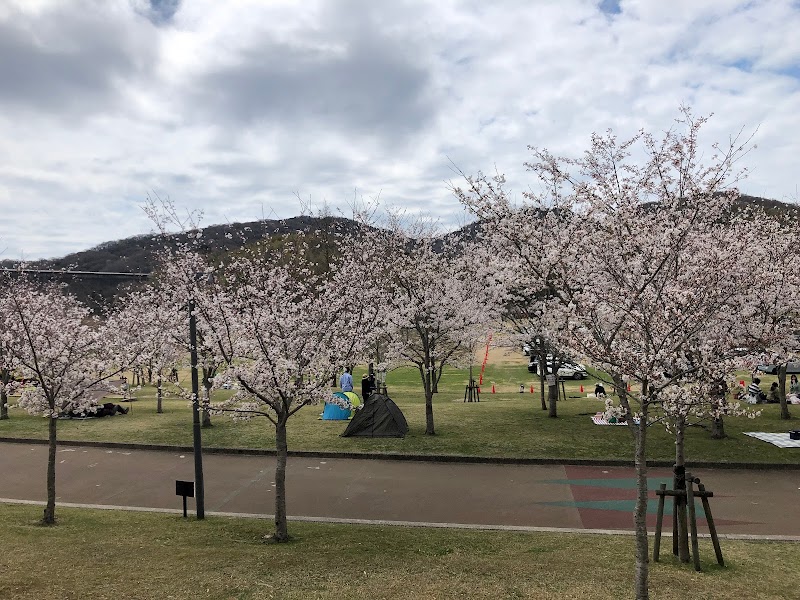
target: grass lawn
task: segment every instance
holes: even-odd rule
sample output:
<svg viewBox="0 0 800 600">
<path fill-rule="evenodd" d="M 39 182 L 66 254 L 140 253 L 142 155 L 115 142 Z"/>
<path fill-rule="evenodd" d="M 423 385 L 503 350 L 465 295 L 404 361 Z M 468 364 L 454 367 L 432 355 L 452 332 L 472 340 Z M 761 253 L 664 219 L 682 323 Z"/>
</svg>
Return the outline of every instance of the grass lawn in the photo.
<svg viewBox="0 0 800 600">
<path fill-rule="evenodd" d="M 502 457 L 551 458 L 632 459 L 632 438 L 626 427 L 595 426 L 589 416 L 603 408 L 602 402 L 586 397 L 586 392 L 593 391 L 594 380 L 564 382 L 568 399 L 559 402 L 559 419 L 550 419 L 541 408 L 538 380 L 526 371 L 527 357 L 518 354 L 488 363 L 480 403 L 463 403 L 464 389 L 468 379 L 468 371 L 453 369 L 446 370 L 434 401 L 434 414 L 437 436 L 425 436 L 424 398 L 418 373 L 410 368 L 400 368 L 389 373 L 387 382 L 390 395 L 404 413 L 410 425 L 410 433 L 403 439 L 347 439 L 339 437 L 346 425 L 343 421 L 318 421 L 321 406 L 305 407 L 289 421 L 289 450 L 311 450 L 440 454 Z M 191 446 L 192 441 L 190 408 L 185 400 L 174 398 L 164 400 L 165 414 L 156 414 L 155 389 L 145 386 L 137 395 L 129 415 L 100 419 L 59 421 L 59 439 L 149 443 Z M 743 431 L 785 431 L 799 427 L 800 406 L 789 407 L 795 412 L 795 420 L 780 421 L 778 405 L 759 405 L 764 414 L 756 419 L 726 417 L 725 427 L 729 437 L 723 440 L 711 440 L 707 430 L 696 427 L 687 432 L 687 456 L 689 461 L 800 463 L 800 449 L 782 449 L 744 435 Z M 274 448 L 274 431 L 267 419 L 255 419 L 248 423 L 236 422 L 225 416 L 213 417 L 214 426 L 203 430 L 203 445 L 209 447 Z M 0 437 L 47 438 L 46 422 L 40 417 L 32 417 L 17 409 L 12 409 L 10 420 L 0 422 Z M 649 434 L 650 459 L 672 460 L 675 443 L 661 426 L 653 426 Z M 774 377 L 763 377 L 762 388 L 766 390 Z M 357 369 L 355 375 L 357 392 L 363 370 Z M 518 392 L 521 383 L 526 393 Z M 490 393 L 493 383 L 497 393 Z M 533 384 L 535 393 L 528 392 Z"/>
<path fill-rule="evenodd" d="M 0 555 L 0 598 L 20 600 L 109 599 L 283 599 L 532 598 L 613 599 L 632 596 L 633 537 L 537 533 L 522 533 L 300 523 L 289 523 L 293 541 L 284 545 L 264 544 L 261 539 L 269 524 L 259 520 L 210 518 L 200 522 L 174 515 L 60 508 L 58 526 L 47 528 L 37 525 L 41 507 L 0 505 L 0 528 L 3 532 L 3 551 Z M 722 540 L 727 568 L 717 567 L 710 543 L 701 540 L 704 573 L 700 574 L 668 557 L 662 563 L 651 563 L 651 597 L 655 599 L 797 598 L 797 583 L 791 575 L 800 569 L 800 553 L 796 544 Z"/>
</svg>

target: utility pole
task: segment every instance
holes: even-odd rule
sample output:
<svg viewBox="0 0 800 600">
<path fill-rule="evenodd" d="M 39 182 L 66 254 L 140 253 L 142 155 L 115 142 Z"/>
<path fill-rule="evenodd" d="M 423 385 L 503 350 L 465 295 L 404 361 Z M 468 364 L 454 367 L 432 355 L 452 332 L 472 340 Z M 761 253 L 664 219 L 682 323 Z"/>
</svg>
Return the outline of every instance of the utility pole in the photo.
<svg viewBox="0 0 800 600">
<path fill-rule="evenodd" d="M 197 517 L 198 521 L 204 519 L 204 490 L 201 437 L 201 427 L 199 393 L 199 382 L 197 366 L 198 361 L 197 348 L 197 337 L 194 299 L 190 299 L 188 303 L 190 338 L 190 350 L 191 372 L 193 417 L 193 445 L 195 476 L 195 497 Z"/>
</svg>

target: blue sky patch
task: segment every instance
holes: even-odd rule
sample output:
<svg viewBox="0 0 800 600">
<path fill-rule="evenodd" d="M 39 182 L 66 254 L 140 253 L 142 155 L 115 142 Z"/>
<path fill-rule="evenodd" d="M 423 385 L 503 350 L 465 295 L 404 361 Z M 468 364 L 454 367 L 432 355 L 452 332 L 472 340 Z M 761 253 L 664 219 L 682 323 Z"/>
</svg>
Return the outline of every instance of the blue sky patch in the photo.
<svg viewBox="0 0 800 600">
<path fill-rule="evenodd" d="M 181 0 L 150 0 L 150 6 L 149 17 L 152 22 L 156 24 L 166 23 L 166 22 L 170 21 L 180 6 Z"/>
<path fill-rule="evenodd" d="M 621 14 L 620 0 L 601 0 L 599 6 L 600 10 L 604 13 L 610 15 L 614 15 Z"/>
</svg>

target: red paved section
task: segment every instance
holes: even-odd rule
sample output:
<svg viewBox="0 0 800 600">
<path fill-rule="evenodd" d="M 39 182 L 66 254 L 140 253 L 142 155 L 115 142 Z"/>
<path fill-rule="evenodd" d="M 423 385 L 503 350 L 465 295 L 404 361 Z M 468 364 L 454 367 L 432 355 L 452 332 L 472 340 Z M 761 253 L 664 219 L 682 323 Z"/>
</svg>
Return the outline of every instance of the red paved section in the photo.
<svg viewBox="0 0 800 600">
<path fill-rule="evenodd" d="M 505 526 L 632 530 L 633 469 L 615 467 L 527 466 L 291 457 L 287 475 L 287 500 L 289 516 Z M 57 458 L 57 493 L 59 502 L 103 505 L 179 509 L 182 501 L 175 494 L 175 479 L 193 480 L 193 456 L 187 453 L 71 447 L 61 446 Z M 800 537 L 800 471 L 746 471 L 706 470 L 695 472 L 715 495 L 711 505 L 720 534 L 780 535 Z M 204 459 L 207 512 L 272 514 L 275 458 L 237 455 L 206 455 Z M 46 445 L 0 443 L 0 498 L 39 501 L 45 500 Z M 662 469 L 651 473 L 651 486 L 656 488 L 658 480 L 669 481 L 669 472 Z"/>
<path fill-rule="evenodd" d="M 565 483 L 571 487 L 575 506 L 580 514 L 584 526 L 591 529 L 630 529 L 633 525 L 633 511 L 636 500 L 636 483 L 631 470 L 611 467 L 566 466 L 565 471 L 568 478 Z M 730 496 L 716 492 L 709 502 L 715 525 L 730 532 L 737 531 L 747 526 L 765 526 L 758 511 L 739 511 L 739 515 L 750 514 L 745 520 L 721 519 L 716 505 L 730 502 Z M 668 489 L 672 487 L 672 474 L 670 470 L 655 468 L 648 471 L 648 509 L 647 522 L 650 529 L 655 529 L 658 509 L 658 497 L 655 492 L 661 483 L 666 484 Z M 702 532 L 708 532 L 707 522 L 700 501 L 697 505 L 698 528 Z M 664 507 L 664 526 L 668 531 L 671 526 L 672 505 L 668 499 Z M 715 478 L 719 472 L 705 471 L 700 481 L 711 491 L 705 477 Z M 702 471 L 697 471 L 694 476 L 698 478 Z M 792 480 L 778 478 L 779 482 Z M 740 502 L 740 508 L 747 507 Z"/>
</svg>

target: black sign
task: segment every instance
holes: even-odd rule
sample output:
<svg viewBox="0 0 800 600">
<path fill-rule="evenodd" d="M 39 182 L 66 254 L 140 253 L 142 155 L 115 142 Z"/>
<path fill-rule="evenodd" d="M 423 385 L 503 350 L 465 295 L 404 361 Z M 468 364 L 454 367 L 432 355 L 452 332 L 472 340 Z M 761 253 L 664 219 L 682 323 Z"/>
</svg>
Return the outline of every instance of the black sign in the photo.
<svg viewBox="0 0 800 600">
<path fill-rule="evenodd" d="M 194 482 L 190 481 L 186 481 L 176 480 L 176 495 L 187 497 L 194 497 Z"/>
</svg>

